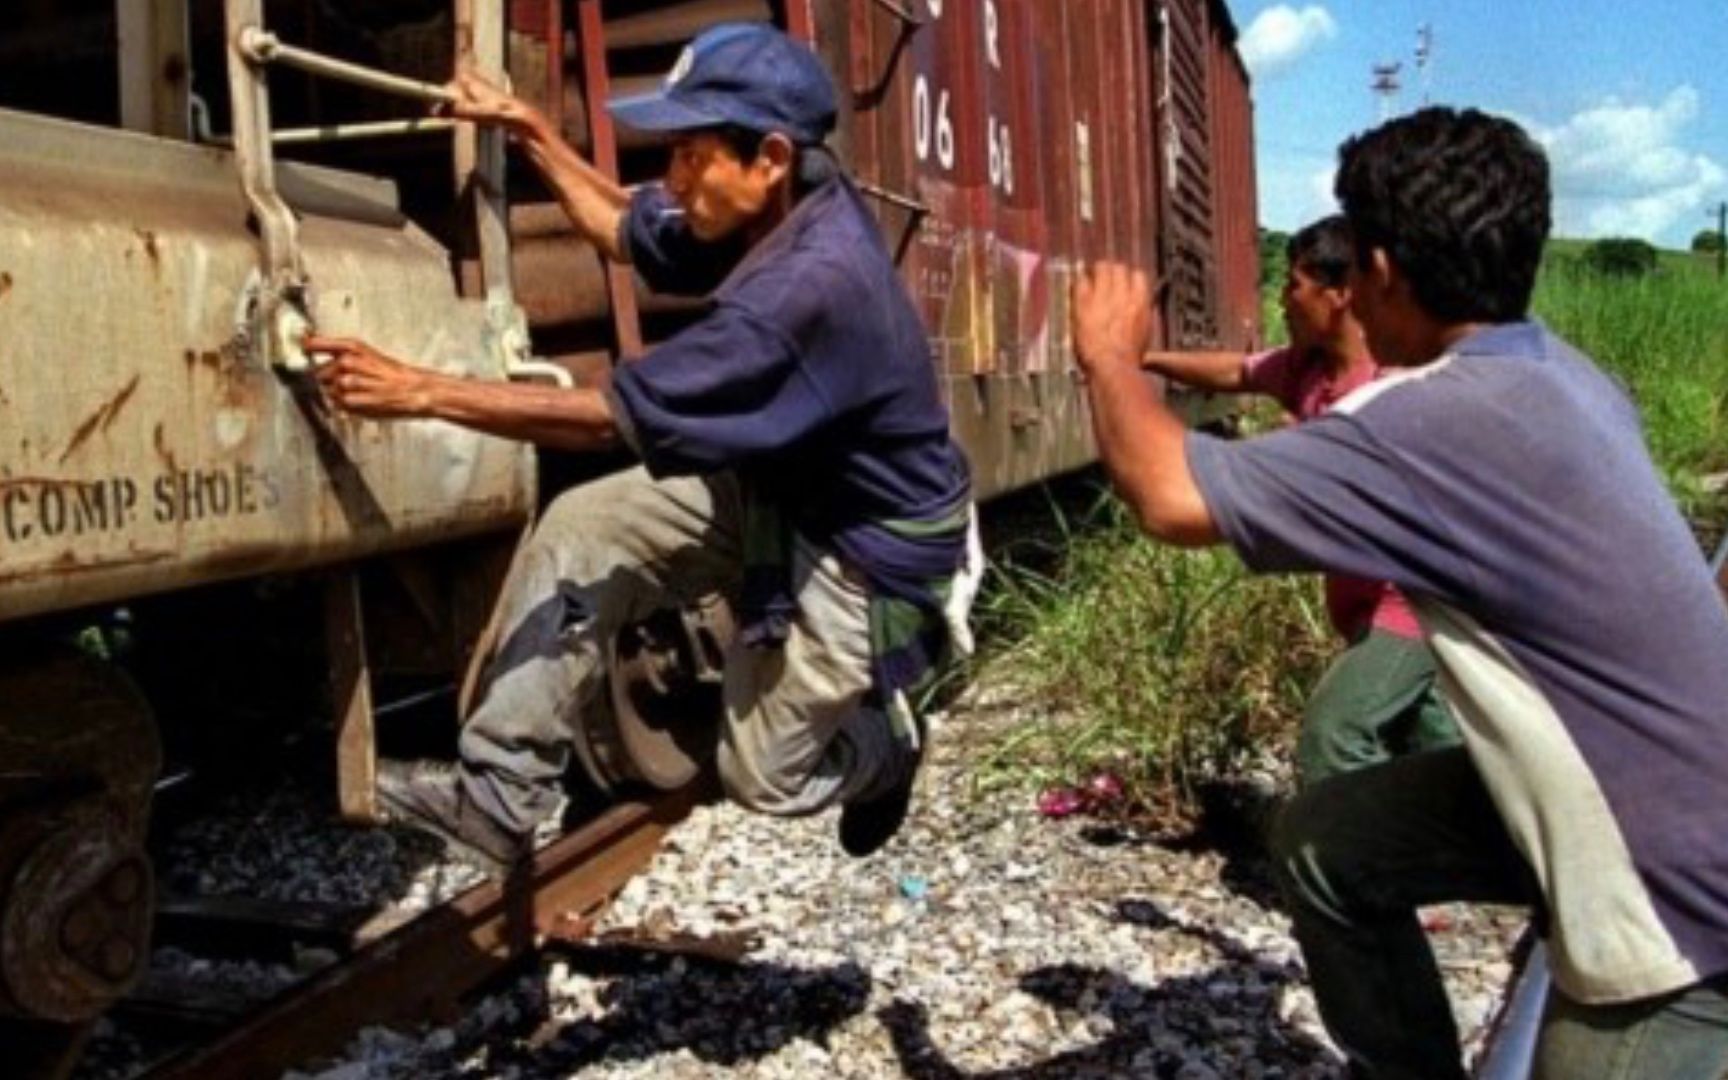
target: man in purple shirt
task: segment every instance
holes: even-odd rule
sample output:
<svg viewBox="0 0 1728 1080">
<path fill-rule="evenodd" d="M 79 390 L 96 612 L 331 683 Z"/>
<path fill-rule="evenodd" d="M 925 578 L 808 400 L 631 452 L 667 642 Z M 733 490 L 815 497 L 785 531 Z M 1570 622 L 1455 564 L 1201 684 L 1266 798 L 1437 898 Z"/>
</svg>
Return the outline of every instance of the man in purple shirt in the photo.
<svg viewBox="0 0 1728 1080">
<path fill-rule="evenodd" d="M 1353 303 L 1377 359 L 1395 369 L 1311 422 L 1237 445 L 1183 430 L 1138 371 L 1151 326 L 1145 277 L 1104 264 L 1076 284 L 1074 328 L 1104 462 L 1146 531 L 1181 545 L 1229 544 L 1257 571 L 1333 571 L 1393 582 L 1414 605 L 1466 744 L 1337 775 L 1301 793 L 1282 813 L 1272 851 L 1324 1020 L 1359 1077 L 1462 1079 L 1455 1026 L 1415 908 L 1449 900 L 1530 903 L 1549 950 L 1556 989 L 1543 1016 L 1536 1075 L 1549 1079 L 1718 1080 L 1728 1065 L 1728 737 L 1728 616 L 1695 541 L 1649 459 L 1635 409 L 1615 381 L 1526 315 L 1549 226 L 1549 176 L 1543 151 L 1515 124 L 1471 110 L 1427 108 L 1344 144 L 1336 191 L 1356 239 Z"/>
<path fill-rule="evenodd" d="M 954 583 L 965 559 L 971 512 L 969 470 L 950 433 L 923 326 L 860 196 L 820 144 L 835 124 L 836 91 L 811 50 L 764 24 L 725 24 L 703 32 L 684 53 L 660 91 L 611 104 L 619 122 L 672 140 L 667 180 L 629 194 L 581 160 L 534 108 L 470 76 L 455 83 L 457 117 L 505 127 L 518 141 L 583 233 L 610 259 L 629 264 L 656 291 L 707 297 L 701 316 L 686 329 L 615 371 L 610 387 L 566 389 L 455 379 L 393 360 L 360 341 L 310 338 L 307 349 L 332 355 L 317 376 L 335 406 L 367 418 L 442 420 L 570 451 L 627 445 L 644 465 L 564 493 L 550 504 L 514 564 L 501 603 L 502 641 L 486 672 L 484 695 L 462 728 L 458 768 L 423 763 L 380 770 L 379 796 L 394 816 L 438 833 L 495 872 L 527 853 L 534 828 L 554 814 L 576 737 L 605 708 L 606 649 L 622 627 L 664 607 L 727 598 L 742 629 L 726 649 L 718 773 L 731 798 L 763 813 L 800 816 L 839 804 L 841 845 L 857 856 L 877 849 L 902 823 L 923 747 L 917 699 L 964 633 Z"/>
</svg>

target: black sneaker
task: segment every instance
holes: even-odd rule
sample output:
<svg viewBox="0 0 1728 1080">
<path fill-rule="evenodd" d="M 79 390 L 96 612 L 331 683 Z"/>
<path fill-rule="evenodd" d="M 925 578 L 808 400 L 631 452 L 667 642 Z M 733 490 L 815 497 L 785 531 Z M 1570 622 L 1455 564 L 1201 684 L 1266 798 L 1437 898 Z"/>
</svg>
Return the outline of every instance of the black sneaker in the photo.
<svg viewBox="0 0 1728 1080">
<path fill-rule="evenodd" d="M 532 833 L 517 833 L 497 823 L 469 800 L 455 765 L 436 761 L 387 761 L 380 762 L 375 785 L 388 820 L 430 832 L 444 840 L 455 854 L 490 876 L 499 877 L 532 854 Z"/>
<path fill-rule="evenodd" d="M 902 776 L 883 792 L 869 799 L 845 804 L 840 811 L 839 836 L 842 849 L 852 856 L 862 858 L 880 850 L 899 830 L 907 818 L 915 782 L 927 748 L 928 729 L 919 717 L 919 742 Z"/>
</svg>

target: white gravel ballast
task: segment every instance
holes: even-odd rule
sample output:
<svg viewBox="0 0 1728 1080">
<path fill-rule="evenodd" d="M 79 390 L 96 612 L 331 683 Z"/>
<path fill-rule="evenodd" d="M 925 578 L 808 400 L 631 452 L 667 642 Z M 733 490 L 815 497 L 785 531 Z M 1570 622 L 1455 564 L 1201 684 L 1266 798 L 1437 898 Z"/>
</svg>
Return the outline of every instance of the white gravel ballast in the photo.
<svg viewBox="0 0 1728 1080">
<path fill-rule="evenodd" d="M 413 1077 L 772 1078 L 854 1077 L 971 1078 L 1166 1077 L 1188 1080 L 1341 1077 L 1341 1062 L 1318 1022 L 1297 949 L 1252 860 L 1205 850 L 1174 850 L 1078 817 L 1043 818 L 1026 792 L 978 796 L 971 790 L 968 746 L 1015 711 L 1010 704 L 971 701 L 940 720 L 911 821 L 890 846 L 867 860 L 851 860 L 838 847 L 833 816 L 783 822 L 727 806 L 700 807 L 604 916 L 597 930 L 656 939 L 749 936 L 757 946 L 737 962 L 627 949 L 550 949 L 535 970 L 481 1001 L 455 1024 L 408 1033 L 367 1030 L 340 1061 L 302 1068 L 295 1080 L 378 1080 Z M 1432 913 L 1428 921 L 1467 1044 L 1479 1041 L 1508 976 L 1507 954 L 1523 922 L 1518 912 L 1457 907 Z"/>
</svg>

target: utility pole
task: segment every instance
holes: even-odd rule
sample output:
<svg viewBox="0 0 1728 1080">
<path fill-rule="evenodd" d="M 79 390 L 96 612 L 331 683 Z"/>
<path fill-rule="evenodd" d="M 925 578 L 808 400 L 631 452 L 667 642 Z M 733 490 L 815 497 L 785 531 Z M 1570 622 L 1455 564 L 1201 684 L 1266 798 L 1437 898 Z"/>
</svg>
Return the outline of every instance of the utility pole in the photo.
<svg viewBox="0 0 1728 1080">
<path fill-rule="evenodd" d="M 1380 98 L 1379 118 L 1382 123 L 1390 119 L 1394 100 L 1400 89 L 1399 73 L 1402 67 L 1401 63 L 1372 64 L 1372 78 L 1370 89 Z"/>
<path fill-rule="evenodd" d="M 1425 107 L 1431 104 L 1431 87 L 1429 67 L 1433 52 L 1433 31 L 1431 23 L 1423 23 L 1417 27 L 1417 44 L 1415 50 L 1415 65 L 1417 69 L 1422 98 L 1422 105 Z"/>
</svg>

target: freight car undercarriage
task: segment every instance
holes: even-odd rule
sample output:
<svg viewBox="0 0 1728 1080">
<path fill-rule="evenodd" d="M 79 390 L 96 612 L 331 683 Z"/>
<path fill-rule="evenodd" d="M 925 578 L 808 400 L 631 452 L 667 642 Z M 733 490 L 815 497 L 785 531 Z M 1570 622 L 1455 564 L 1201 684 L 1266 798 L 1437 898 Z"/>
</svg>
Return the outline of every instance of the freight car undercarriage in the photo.
<svg viewBox="0 0 1728 1080">
<path fill-rule="evenodd" d="M 525 170 L 506 171 L 503 139 L 422 115 L 458 62 L 509 75 L 598 166 L 628 184 L 656 176 L 664 150 L 611 129 L 604 102 L 656 82 L 695 31 L 720 19 L 772 20 L 816 45 L 854 96 L 835 142 L 880 215 L 931 330 L 932 352 L 985 497 L 1072 469 L 1092 458 L 1066 334 L 1067 280 L 1079 261 L 1109 255 L 1164 274 L 1161 332 L 1168 347 L 1248 346 L 1257 335 L 1248 100 L 1227 14 L 1215 0 L 1098 0 L 1053 6 L 1024 0 L 780 0 L 530 1 L 400 0 L 362 6 L 295 0 L 33 2 L 0 37 L 0 107 L 0 137 L 0 647 L 0 1010 L 9 1043 L 28 1035 L 50 1059 L 134 982 L 148 950 L 153 891 L 145 843 L 163 721 L 170 758 L 224 769 L 223 755 L 256 751 L 227 720 L 242 699 L 286 697 L 333 718 L 335 803 L 350 821 L 373 822 L 374 696 L 382 688 L 443 686 L 473 670 L 512 540 L 537 500 L 614 463 L 575 463 L 439 425 L 370 425 L 333 418 L 310 387 L 297 337 L 309 323 L 476 377 L 603 381 L 613 363 L 678 330 L 689 312 L 594 257 Z M 615 643 L 612 721 L 592 727 L 579 755 L 593 784 L 607 792 L 681 789 L 695 777 L 705 750 L 675 718 L 712 713 L 715 641 L 727 633 L 723 607 L 661 614 Z"/>
</svg>

